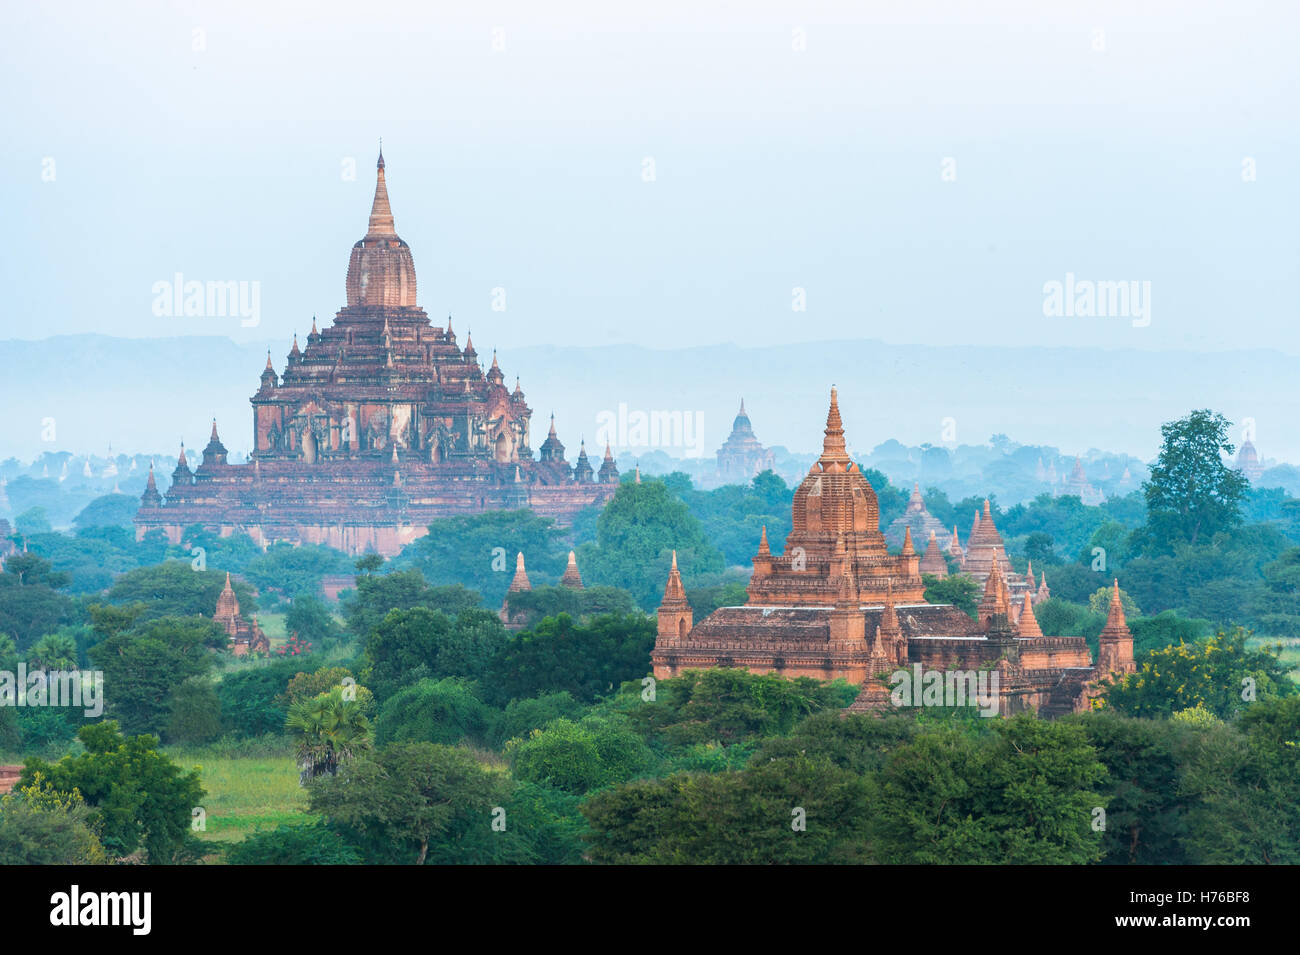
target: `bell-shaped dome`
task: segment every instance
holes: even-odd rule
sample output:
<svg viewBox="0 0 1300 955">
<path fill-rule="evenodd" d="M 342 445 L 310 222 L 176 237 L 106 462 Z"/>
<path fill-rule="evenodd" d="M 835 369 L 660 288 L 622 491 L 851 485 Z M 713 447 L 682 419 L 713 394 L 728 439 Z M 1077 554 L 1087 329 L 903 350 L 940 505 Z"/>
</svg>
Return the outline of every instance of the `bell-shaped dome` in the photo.
<svg viewBox="0 0 1300 955">
<path fill-rule="evenodd" d="M 832 388 L 823 453 L 795 492 L 792 510 L 792 527 L 795 534 L 803 533 L 833 535 L 852 533 L 873 539 L 879 536 L 879 505 L 874 489 L 852 462 L 847 452 L 836 394 Z"/>
<path fill-rule="evenodd" d="M 348 267 L 346 285 L 347 303 L 349 307 L 367 306 L 412 307 L 416 306 L 416 278 L 412 255 L 408 246 L 397 234 L 386 188 L 384 159 L 381 152 L 377 165 L 377 181 L 367 235 L 353 246 Z"/>
</svg>

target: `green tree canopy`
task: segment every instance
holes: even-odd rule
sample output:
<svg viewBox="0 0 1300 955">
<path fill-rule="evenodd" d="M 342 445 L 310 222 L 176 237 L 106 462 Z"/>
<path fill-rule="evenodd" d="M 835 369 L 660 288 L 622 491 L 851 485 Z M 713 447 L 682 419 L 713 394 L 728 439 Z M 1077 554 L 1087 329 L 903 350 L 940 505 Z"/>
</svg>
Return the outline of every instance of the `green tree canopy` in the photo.
<svg viewBox="0 0 1300 955">
<path fill-rule="evenodd" d="M 18 785 L 33 786 L 39 773 L 56 790 L 64 793 L 79 792 L 94 811 L 104 847 L 109 854 L 120 859 L 143 847 L 149 863 L 173 863 L 191 857 L 194 849 L 190 829 L 193 808 L 202 806 L 204 794 L 197 771 L 184 772 L 157 749 L 157 739 L 151 735 L 123 736 L 114 720 L 85 726 L 77 733 L 86 751 L 76 755 L 69 755 L 52 764 L 37 758 L 27 760 Z"/>
<path fill-rule="evenodd" d="M 1242 474 L 1226 465 L 1223 458 L 1236 450 L 1226 434 L 1231 423 L 1220 414 L 1207 410 L 1195 410 L 1184 418 L 1161 425 L 1163 443 L 1150 477 L 1142 486 L 1148 513 L 1145 541 L 1149 551 L 1167 553 L 1177 541 L 1194 545 L 1201 539 L 1236 526 L 1241 522 L 1241 506 L 1250 483 Z"/>
</svg>

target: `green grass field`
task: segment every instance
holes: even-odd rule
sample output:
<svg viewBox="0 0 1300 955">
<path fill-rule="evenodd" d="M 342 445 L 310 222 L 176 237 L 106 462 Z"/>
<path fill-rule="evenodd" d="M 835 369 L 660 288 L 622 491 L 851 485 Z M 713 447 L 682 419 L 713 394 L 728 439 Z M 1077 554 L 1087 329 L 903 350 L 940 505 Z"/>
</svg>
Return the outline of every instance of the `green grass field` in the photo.
<svg viewBox="0 0 1300 955">
<path fill-rule="evenodd" d="M 205 792 L 206 831 L 198 833 L 203 840 L 218 843 L 239 842 L 258 828 L 270 829 L 279 825 L 314 821 L 317 817 L 308 812 L 306 792 L 299 787 L 298 771 L 290 750 L 286 748 L 283 755 L 233 756 L 202 748 L 165 747 L 165 751 L 183 769 L 198 769 Z"/>
</svg>

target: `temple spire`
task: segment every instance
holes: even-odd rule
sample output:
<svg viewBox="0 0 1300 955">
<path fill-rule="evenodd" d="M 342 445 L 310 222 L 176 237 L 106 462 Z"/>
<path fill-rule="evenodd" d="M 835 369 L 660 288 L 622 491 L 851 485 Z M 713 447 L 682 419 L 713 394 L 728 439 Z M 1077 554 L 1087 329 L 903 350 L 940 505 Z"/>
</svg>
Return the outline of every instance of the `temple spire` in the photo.
<svg viewBox="0 0 1300 955">
<path fill-rule="evenodd" d="M 576 555 L 574 551 L 570 550 L 568 556 L 568 561 L 564 572 L 560 581 L 561 586 L 569 587 L 570 589 L 583 590 L 583 585 L 576 560 Z"/>
<path fill-rule="evenodd" d="M 395 225 L 386 187 L 385 170 L 385 165 L 381 149 L 377 163 L 377 178 L 375 192 L 369 219 L 368 237 L 375 236 L 389 236 L 396 237 Z"/>
<path fill-rule="evenodd" d="M 1005 584 L 999 563 L 995 560 L 985 584 L 984 592 L 978 608 L 978 615 L 981 622 L 987 624 L 994 616 L 1000 616 L 1009 620 L 1010 616 L 1010 608 L 1009 593 Z"/>
<path fill-rule="evenodd" d="M 834 385 L 831 389 L 830 406 L 828 412 L 823 451 L 820 460 L 824 470 L 828 470 L 825 465 L 831 465 L 832 469 L 843 470 L 850 460 L 846 447 L 842 422 L 838 406 L 837 391 Z"/>
<path fill-rule="evenodd" d="M 892 581 L 888 579 L 886 597 L 879 627 L 880 632 L 884 634 L 896 634 L 901 632 L 901 626 L 896 611 L 892 594 Z"/>
<path fill-rule="evenodd" d="M 521 550 L 517 555 L 515 574 L 509 587 L 509 592 L 514 592 L 527 591 L 531 590 L 531 584 L 526 573 L 524 556 Z"/>
<path fill-rule="evenodd" d="M 673 550 L 669 575 L 664 594 L 662 605 L 671 606 L 678 602 L 685 602 L 686 598 L 684 588 L 678 567 L 676 550 Z"/>
<path fill-rule="evenodd" d="M 1044 636 L 1032 608 L 1031 595 L 1026 591 L 1023 601 L 1023 605 L 1018 623 L 1018 636 L 1022 638 L 1034 638 Z"/>
<path fill-rule="evenodd" d="M 1107 620 L 1103 632 L 1112 632 L 1116 633 L 1128 631 L 1117 578 L 1114 580 Z"/>
</svg>

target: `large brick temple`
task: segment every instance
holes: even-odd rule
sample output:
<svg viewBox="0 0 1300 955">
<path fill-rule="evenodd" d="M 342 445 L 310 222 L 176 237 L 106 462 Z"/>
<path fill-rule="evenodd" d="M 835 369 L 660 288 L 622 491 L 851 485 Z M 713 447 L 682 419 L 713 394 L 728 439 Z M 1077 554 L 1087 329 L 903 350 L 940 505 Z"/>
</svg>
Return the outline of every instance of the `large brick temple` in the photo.
<svg viewBox="0 0 1300 955">
<path fill-rule="evenodd" d="M 599 471 L 592 468 L 584 446 L 571 467 L 553 424 L 534 458 L 530 429 L 531 412 L 518 382 L 509 390 L 495 355 L 485 373 L 469 336 L 461 348 L 448 320 L 446 328 L 434 326 L 416 300 L 416 277 L 411 250 L 395 231 L 381 153 L 368 231 L 352 248 L 346 276 L 346 303 L 331 324 L 318 332 L 315 321 L 302 349 L 295 337 L 282 375 L 275 371 L 269 353 L 258 391 L 253 395 L 254 449 L 247 464 L 231 465 L 214 423 L 201 463 L 192 471 L 183 450 L 164 498 L 152 471 L 135 522 L 138 538 L 157 528 L 178 543 L 184 528 L 195 523 L 224 536 L 244 532 L 263 545 L 277 541 L 325 544 L 355 554 L 371 550 L 390 556 L 423 533 L 436 517 L 524 507 L 565 524 L 580 509 L 609 500 L 618 485 L 618 471 L 607 446 Z"/>
<path fill-rule="evenodd" d="M 696 625 L 674 557 L 658 618 L 658 634 L 652 658 L 655 677 L 668 678 L 693 668 L 738 667 L 754 672 L 828 680 L 842 677 L 864 687 L 851 709 L 869 710 L 888 705 L 888 693 L 878 678 L 918 664 L 929 670 L 999 671 L 998 709 L 1006 714 L 1031 709 L 1049 716 L 1087 707 L 1101 679 L 1133 670 L 1132 638 L 1125 620 L 1116 584 L 1097 662 L 1093 661 L 1085 638 L 1078 636 L 1044 637 L 1033 613 L 1034 595 L 1024 581 L 1015 600 L 1005 571 L 1010 567 L 988 510 L 980 516 L 966 561 L 984 584 L 977 620 L 951 605 L 926 603 L 918 555 L 907 527 L 899 554 L 890 554 L 880 527 L 876 492 L 848 454 L 835 392 L 832 388 L 822 455 L 796 490 L 792 510 L 792 528 L 781 555 L 771 551 L 764 528 L 753 563 L 746 604 L 720 608 Z"/>
</svg>

